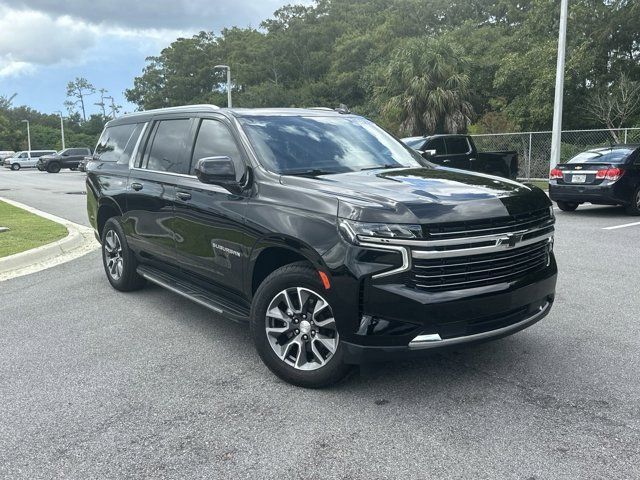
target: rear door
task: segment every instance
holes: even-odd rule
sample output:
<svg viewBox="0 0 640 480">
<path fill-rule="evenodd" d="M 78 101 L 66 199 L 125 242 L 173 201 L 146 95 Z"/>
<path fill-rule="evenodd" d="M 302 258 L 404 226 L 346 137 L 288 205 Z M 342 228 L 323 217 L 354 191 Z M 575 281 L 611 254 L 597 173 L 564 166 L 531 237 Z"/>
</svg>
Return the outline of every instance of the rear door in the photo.
<svg viewBox="0 0 640 480">
<path fill-rule="evenodd" d="M 176 117 L 157 117 L 148 126 L 149 131 L 144 142 L 144 147 L 135 160 L 130 172 L 127 188 L 127 202 L 126 229 L 132 247 L 144 262 L 170 273 L 177 273 L 179 269 L 175 254 L 174 219 L 174 211 L 176 183 L 189 172 L 189 166 L 194 120 L 186 116 Z"/>
<path fill-rule="evenodd" d="M 195 167 L 198 159 L 217 156 L 227 156 L 234 161 L 236 172 L 236 178 L 239 182 L 247 172 L 246 157 L 233 130 L 225 118 L 213 115 L 203 115 L 198 118 L 195 126 L 197 134 L 191 155 L 189 175 L 177 178 L 174 229 L 176 241 L 177 258 L 185 275 L 191 280 L 203 284 L 210 284 L 215 288 L 228 290 L 235 294 L 242 291 L 245 256 L 250 247 L 244 224 L 246 200 L 242 195 L 233 194 L 219 186 L 201 183 L 195 176 Z"/>
</svg>

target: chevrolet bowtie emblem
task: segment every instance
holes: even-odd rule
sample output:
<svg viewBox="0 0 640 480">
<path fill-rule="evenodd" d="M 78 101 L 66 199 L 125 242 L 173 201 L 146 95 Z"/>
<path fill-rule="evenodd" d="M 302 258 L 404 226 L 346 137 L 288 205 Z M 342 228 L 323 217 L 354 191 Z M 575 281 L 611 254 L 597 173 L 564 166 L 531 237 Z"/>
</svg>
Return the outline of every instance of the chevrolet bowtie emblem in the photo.
<svg viewBox="0 0 640 480">
<path fill-rule="evenodd" d="M 506 238 L 501 239 L 500 244 L 505 244 L 509 246 L 510 247 L 515 247 L 518 243 L 522 241 L 523 235 L 524 234 L 518 233 L 508 233 L 510 234 L 506 234 Z"/>
<path fill-rule="evenodd" d="M 578 170 L 582 169 L 582 166 L 576 166 L 575 169 Z"/>
</svg>

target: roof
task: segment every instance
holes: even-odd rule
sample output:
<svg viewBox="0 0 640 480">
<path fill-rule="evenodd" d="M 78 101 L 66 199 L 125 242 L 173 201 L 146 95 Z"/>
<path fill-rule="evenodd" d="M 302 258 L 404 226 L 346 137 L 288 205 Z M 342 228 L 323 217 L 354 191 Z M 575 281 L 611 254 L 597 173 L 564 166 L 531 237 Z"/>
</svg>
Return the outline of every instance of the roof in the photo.
<svg viewBox="0 0 640 480">
<path fill-rule="evenodd" d="M 344 114 L 329 108 L 322 107 L 310 108 L 222 108 L 209 104 L 201 104 L 197 105 L 189 105 L 156 109 L 129 113 L 110 121 L 109 124 L 114 125 L 122 123 L 129 123 L 133 121 L 139 121 L 146 120 L 154 116 L 159 115 L 179 113 L 201 113 L 214 112 L 236 117 L 267 116 L 339 116 Z"/>
</svg>

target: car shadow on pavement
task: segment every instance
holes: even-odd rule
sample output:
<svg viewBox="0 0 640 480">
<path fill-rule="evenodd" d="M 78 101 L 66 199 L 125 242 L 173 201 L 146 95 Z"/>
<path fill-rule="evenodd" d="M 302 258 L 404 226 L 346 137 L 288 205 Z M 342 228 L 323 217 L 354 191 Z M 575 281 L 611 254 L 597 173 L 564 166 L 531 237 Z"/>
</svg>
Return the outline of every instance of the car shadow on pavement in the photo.
<svg viewBox="0 0 640 480">
<path fill-rule="evenodd" d="M 636 218 L 626 214 L 624 207 L 618 206 L 605 206 L 585 205 L 581 205 L 578 209 L 572 212 L 565 212 L 556 210 L 556 216 L 567 217 L 578 217 L 583 218 L 587 217 L 598 218 Z"/>
<path fill-rule="evenodd" d="M 353 374 L 339 384 L 323 389 L 323 395 L 353 397 L 373 399 L 383 403 L 400 398 L 426 404 L 446 392 L 462 396 L 471 385 L 485 389 L 495 375 L 510 377 L 510 365 L 517 365 L 520 372 L 527 370 L 529 363 L 533 370 L 536 366 L 536 356 L 545 354 L 543 344 L 525 332 L 501 340 L 439 353 L 430 353 L 421 358 L 404 361 L 370 363 L 355 368 Z M 172 300 L 172 310 L 180 311 L 180 315 L 171 316 L 171 320 L 204 338 L 203 342 L 210 345 L 211 356 L 208 361 L 217 362 L 221 359 L 233 359 L 234 365 L 230 365 L 230 369 L 242 373 L 240 381 L 298 393 L 312 397 L 316 391 L 302 389 L 288 384 L 274 376 L 260 360 L 254 348 L 249 332 L 249 325 L 232 322 L 186 299 L 176 296 Z M 162 288 L 150 285 L 142 292 L 159 300 L 167 294 Z"/>
</svg>

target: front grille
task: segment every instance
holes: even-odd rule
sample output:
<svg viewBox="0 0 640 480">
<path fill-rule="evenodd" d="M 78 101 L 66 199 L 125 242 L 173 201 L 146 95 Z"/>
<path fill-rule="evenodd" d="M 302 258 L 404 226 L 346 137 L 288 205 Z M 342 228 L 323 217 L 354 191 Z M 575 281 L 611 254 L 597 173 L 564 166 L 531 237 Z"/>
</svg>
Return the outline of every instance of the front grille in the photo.
<svg viewBox="0 0 640 480">
<path fill-rule="evenodd" d="M 454 239 L 498 234 L 515 231 L 535 229 L 543 226 L 551 220 L 551 213 L 549 207 L 525 213 L 518 214 L 491 219 L 424 225 L 423 230 L 426 239 L 431 240 Z"/>
<path fill-rule="evenodd" d="M 433 292 L 451 290 L 465 289 L 513 281 L 531 273 L 545 268 L 549 262 L 549 240 L 545 239 L 526 246 L 486 254 L 428 259 L 420 259 L 414 258 L 408 281 L 409 286 L 419 289 Z"/>
</svg>

